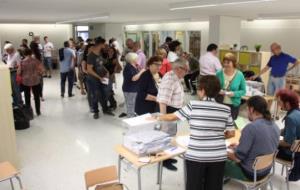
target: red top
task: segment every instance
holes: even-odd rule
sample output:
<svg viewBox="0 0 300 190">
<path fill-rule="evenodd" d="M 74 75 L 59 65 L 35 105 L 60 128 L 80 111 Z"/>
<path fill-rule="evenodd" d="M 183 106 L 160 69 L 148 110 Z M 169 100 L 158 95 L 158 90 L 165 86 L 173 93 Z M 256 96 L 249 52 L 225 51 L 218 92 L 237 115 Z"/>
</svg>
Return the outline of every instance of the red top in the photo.
<svg viewBox="0 0 300 190">
<path fill-rule="evenodd" d="M 21 63 L 21 70 L 22 84 L 26 86 L 34 86 L 40 84 L 41 75 L 42 71 L 42 65 L 40 61 L 34 58 L 30 57 L 31 58 L 25 58 Z"/>
<path fill-rule="evenodd" d="M 164 57 L 162 64 L 161 69 L 160 67 L 160 72 L 163 77 L 167 72 L 168 72 L 172 70 L 172 66 L 166 57 L 165 59 Z"/>
</svg>

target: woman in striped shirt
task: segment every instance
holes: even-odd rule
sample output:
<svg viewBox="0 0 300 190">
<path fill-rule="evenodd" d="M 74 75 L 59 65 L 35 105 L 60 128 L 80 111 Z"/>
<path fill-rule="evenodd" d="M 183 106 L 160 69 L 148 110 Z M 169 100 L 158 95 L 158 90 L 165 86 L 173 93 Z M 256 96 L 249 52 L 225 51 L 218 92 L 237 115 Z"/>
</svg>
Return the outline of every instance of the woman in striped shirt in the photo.
<svg viewBox="0 0 300 190">
<path fill-rule="evenodd" d="M 190 140 L 187 151 L 185 155 L 187 174 L 186 190 L 222 190 L 225 162 L 227 158 L 225 139 L 234 136 L 234 128 L 230 108 L 227 106 L 220 104 L 215 101 L 215 98 L 221 90 L 219 79 L 215 76 L 205 76 L 200 79 L 197 93 L 201 101 L 190 101 L 190 103 L 178 111 L 172 114 L 161 115 L 156 119 L 163 121 L 188 120 L 190 127 Z"/>
</svg>

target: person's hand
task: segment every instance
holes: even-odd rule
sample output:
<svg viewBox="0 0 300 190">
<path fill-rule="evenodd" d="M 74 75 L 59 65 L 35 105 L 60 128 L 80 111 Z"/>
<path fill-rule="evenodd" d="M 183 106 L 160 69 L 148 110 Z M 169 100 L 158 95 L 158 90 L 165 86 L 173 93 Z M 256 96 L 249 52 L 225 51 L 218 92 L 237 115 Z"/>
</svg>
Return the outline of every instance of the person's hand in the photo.
<svg viewBox="0 0 300 190">
<path fill-rule="evenodd" d="M 248 78 L 253 81 L 254 80 L 259 77 L 257 76 L 259 75 L 255 75 Z"/>
<path fill-rule="evenodd" d="M 141 69 L 140 73 L 141 72 L 142 73 L 146 71 L 146 69 Z"/>
<path fill-rule="evenodd" d="M 225 91 L 223 90 L 222 90 L 218 93 L 221 95 L 225 95 Z"/>
<path fill-rule="evenodd" d="M 225 94 L 229 97 L 233 97 L 234 95 L 234 93 L 233 92 L 229 92 Z"/>
<path fill-rule="evenodd" d="M 158 120 L 158 116 L 152 116 L 145 118 L 147 121 L 153 121 Z"/>
<path fill-rule="evenodd" d="M 238 145 L 238 143 L 233 143 L 231 144 L 226 148 L 232 149 L 235 149 Z"/>
</svg>

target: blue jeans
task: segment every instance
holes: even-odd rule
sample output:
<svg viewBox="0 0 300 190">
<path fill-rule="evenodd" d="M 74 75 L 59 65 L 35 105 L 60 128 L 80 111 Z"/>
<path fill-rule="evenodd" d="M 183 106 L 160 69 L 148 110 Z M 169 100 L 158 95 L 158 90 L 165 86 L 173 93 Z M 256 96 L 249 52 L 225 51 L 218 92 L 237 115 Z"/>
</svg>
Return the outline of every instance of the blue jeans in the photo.
<svg viewBox="0 0 300 190">
<path fill-rule="evenodd" d="M 16 79 L 17 73 L 16 71 L 13 71 L 9 74 L 11 74 L 11 79 L 12 93 L 13 101 L 13 105 L 16 106 L 20 104 L 22 104 L 22 99 L 20 90 L 20 86 L 17 83 Z"/>
<path fill-rule="evenodd" d="M 89 80 L 89 92 L 91 96 L 92 102 L 91 102 L 94 113 L 99 113 L 98 103 L 100 102 L 100 103 L 102 107 L 103 112 L 104 112 L 108 111 L 108 107 L 107 102 L 108 98 L 107 94 L 108 90 L 108 86 L 103 84 L 99 81 L 90 77 L 89 76 L 88 82 Z"/>
<path fill-rule="evenodd" d="M 64 95 L 65 93 L 65 87 L 66 79 L 68 79 L 68 94 L 69 96 L 72 95 L 72 92 L 74 80 L 74 71 L 72 70 L 68 71 L 70 72 L 61 73 L 61 95 Z"/>
<path fill-rule="evenodd" d="M 285 88 L 285 77 L 274 77 L 270 75 L 269 81 L 268 83 L 267 94 L 272 96 L 275 95 L 276 92 L 281 89 Z"/>
<path fill-rule="evenodd" d="M 45 68 L 47 71 L 52 69 L 52 58 L 50 57 L 44 57 L 44 64 Z"/>
</svg>

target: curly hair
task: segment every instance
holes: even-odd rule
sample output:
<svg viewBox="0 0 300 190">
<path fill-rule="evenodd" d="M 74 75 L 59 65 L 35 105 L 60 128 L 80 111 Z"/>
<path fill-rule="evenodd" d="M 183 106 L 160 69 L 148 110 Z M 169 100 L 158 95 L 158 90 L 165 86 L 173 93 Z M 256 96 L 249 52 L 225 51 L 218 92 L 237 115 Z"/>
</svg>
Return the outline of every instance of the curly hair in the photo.
<svg viewBox="0 0 300 190">
<path fill-rule="evenodd" d="M 281 89 L 283 90 L 279 90 L 276 95 L 277 98 L 281 98 L 279 99 L 284 103 L 289 103 L 292 109 L 293 109 L 299 108 L 299 97 L 296 92 L 295 92 L 291 90 L 285 89 Z"/>
</svg>

